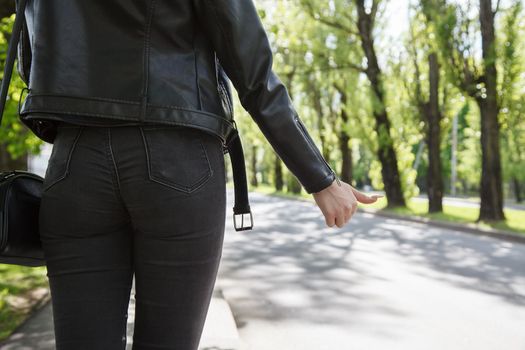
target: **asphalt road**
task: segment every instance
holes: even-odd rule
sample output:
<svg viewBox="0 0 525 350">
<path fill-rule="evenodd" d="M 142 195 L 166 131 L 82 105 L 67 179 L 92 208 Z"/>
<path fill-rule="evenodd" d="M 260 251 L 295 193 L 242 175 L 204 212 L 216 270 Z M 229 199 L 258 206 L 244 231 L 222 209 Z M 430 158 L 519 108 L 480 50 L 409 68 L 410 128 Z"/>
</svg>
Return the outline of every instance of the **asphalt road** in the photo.
<svg viewBox="0 0 525 350">
<path fill-rule="evenodd" d="M 525 350 L 525 245 L 436 227 L 358 212 L 344 229 L 326 227 L 320 210 L 312 203 L 267 196 L 251 192 L 250 197 L 254 221 L 254 230 L 235 232 L 232 227 L 231 208 L 233 204 L 229 202 L 224 249 L 217 282 L 234 313 L 241 337 L 250 350 L 336 350 L 385 349 L 424 350 Z M 229 201 L 234 193 L 229 189 Z"/>
</svg>

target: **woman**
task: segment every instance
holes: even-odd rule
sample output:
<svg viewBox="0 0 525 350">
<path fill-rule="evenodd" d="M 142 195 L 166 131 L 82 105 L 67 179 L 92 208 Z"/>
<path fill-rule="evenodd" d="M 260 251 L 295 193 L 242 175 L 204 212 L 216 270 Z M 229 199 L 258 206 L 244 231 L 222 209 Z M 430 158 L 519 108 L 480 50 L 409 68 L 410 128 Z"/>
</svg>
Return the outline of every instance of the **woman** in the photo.
<svg viewBox="0 0 525 350">
<path fill-rule="evenodd" d="M 338 179 L 315 145 L 295 110 L 285 87 L 272 69 L 272 52 L 265 32 L 252 0 L 92 0 L 29 0 L 25 12 L 27 22 L 19 47 L 19 72 L 30 88 L 20 110 L 21 120 L 42 139 L 54 144 L 45 178 L 40 213 L 40 227 L 51 291 L 57 349 L 125 349 L 127 312 L 133 276 L 136 283 L 136 302 L 133 349 L 167 349 L 194 350 L 198 347 L 220 261 L 224 234 L 226 197 L 224 151 L 236 133 L 228 87 L 221 83 L 222 66 L 238 92 L 241 102 L 285 164 L 314 198 L 330 227 L 345 225 L 355 212 L 357 202 L 372 203 L 376 198 L 368 197 Z"/>
</svg>

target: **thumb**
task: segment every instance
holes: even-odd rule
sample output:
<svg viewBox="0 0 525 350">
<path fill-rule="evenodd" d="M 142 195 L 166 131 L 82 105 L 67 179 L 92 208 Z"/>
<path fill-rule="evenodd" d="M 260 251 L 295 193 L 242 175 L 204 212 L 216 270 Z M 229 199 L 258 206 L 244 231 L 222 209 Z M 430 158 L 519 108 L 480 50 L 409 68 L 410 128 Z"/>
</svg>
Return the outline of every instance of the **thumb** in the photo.
<svg viewBox="0 0 525 350">
<path fill-rule="evenodd" d="M 367 204 L 375 202 L 378 199 L 376 198 L 385 197 L 382 195 L 375 195 L 369 196 L 363 193 L 352 187 L 352 190 L 357 200 L 362 203 Z"/>
</svg>

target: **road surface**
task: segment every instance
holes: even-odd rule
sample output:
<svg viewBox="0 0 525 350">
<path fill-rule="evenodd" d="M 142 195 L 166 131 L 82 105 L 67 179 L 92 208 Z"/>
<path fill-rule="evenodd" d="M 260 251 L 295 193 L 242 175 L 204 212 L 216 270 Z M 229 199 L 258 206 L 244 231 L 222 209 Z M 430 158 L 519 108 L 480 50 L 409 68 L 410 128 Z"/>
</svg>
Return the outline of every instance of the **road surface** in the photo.
<svg viewBox="0 0 525 350">
<path fill-rule="evenodd" d="M 232 227 L 231 211 L 233 192 L 229 189 L 228 217 L 223 253 L 217 282 L 234 313 L 241 338 L 251 350 L 335 350 L 385 349 L 424 350 L 525 350 L 525 245 L 503 241 L 490 237 L 458 232 L 417 223 L 375 216 L 358 211 L 345 228 L 326 227 L 320 210 L 312 203 L 274 197 L 251 192 L 250 197 L 254 221 L 254 230 L 235 232 Z"/>
</svg>

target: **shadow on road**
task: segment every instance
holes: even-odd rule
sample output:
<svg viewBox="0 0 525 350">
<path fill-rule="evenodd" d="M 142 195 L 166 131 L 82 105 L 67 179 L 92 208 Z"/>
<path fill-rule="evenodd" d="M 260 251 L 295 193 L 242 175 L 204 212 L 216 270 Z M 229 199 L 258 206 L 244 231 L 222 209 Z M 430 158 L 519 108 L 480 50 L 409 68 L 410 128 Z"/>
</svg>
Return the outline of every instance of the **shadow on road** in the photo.
<svg viewBox="0 0 525 350">
<path fill-rule="evenodd" d="M 328 228 L 319 209 L 312 203 L 250 193 L 254 219 L 254 229 L 250 231 L 227 231 L 220 271 L 225 280 L 250 283 L 242 286 L 224 285 L 236 298 L 231 303 L 234 314 L 242 314 L 248 318 L 259 318 L 267 320 L 293 319 L 328 324 L 349 323 L 348 312 L 361 313 L 365 316 L 372 311 L 399 317 L 405 316 L 405 311 L 385 301 L 383 289 L 380 294 L 360 291 L 359 286 L 374 280 L 388 282 L 388 274 L 376 272 L 385 268 L 372 268 L 378 261 L 373 256 L 366 259 L 358 251 L 371 253 L 376 249 L 381 249 L 381 259 L 391 263 L 394 272 L 400 262 L 414 268 L 413 273 L 459 287 L 493 295 L 508 303 L 521 306 L 525 305 L 525 294 L 514 287 L 520 283 L 523 289 L 525 278 L 525 245 L 503 241 L 489 237 L 455 232 L 418 223 L 375 217 L 371 214 L 358 212 L 345 228 Z M 246 289 L 250 292 L 236 293 L 237 289 Z M 356 320 L 363 321 L 358 317 L 352 317 L 349 321 Z"/>
</svg>

